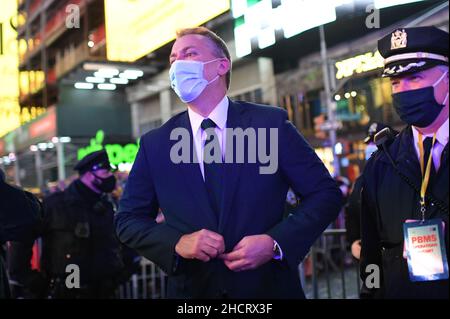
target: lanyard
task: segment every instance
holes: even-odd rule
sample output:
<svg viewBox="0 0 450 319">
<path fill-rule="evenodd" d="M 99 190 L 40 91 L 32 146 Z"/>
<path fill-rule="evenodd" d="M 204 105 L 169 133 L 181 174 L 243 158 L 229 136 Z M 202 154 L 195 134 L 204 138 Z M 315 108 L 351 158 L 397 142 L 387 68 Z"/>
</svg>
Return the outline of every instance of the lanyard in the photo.
<svg viewBox="0 0 450 319">
<path fill-rule="evenodd" d="M 425 197 L 427 188 L 429 183 L 429 179 L 431 170 L 431 165 L 433 160 L 432 156 L 433 152 L 432 152 L 436 139 L 436 133 L 434 134 L 431 148 L 429 158 L 428 158 L 426 167 L 425 169 L 424 158 L 423 137 L 422 133 L 419 133 L 419 139 L 418 143 L 420 156 L 420 164 L 422 177 L 422 181 L 421 185 L 420 194 L 421 199 L 420 200 L 422 217 L 422 221 L 426 220 L 425 219 L 425 214 L 426 208 Z"/>
</svg>

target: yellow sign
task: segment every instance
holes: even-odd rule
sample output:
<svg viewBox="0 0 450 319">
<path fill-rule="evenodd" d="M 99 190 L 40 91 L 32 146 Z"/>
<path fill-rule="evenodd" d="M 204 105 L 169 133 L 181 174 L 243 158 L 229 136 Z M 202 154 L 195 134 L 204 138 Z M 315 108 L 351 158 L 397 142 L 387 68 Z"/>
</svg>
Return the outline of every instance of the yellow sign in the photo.
<svg viewBox="0 0 450 319">
<path fill-rule="evenodd" d="M 107 56 L 108 60 L 133 62 L 163 46 L 174 39 L 178 29 L 198 26 L 229 10 L 230 10 L 230 0 L 105 0 L 105 19 L 107 46 Z"/>
<path fill-rule="evenodd" d="M 352 58 L 340 61 L 335 64 L 337 69 L 336 78 L 340 79 L 352 76 L 352 75 L 370 71 L 375 69 L 384 67 L 384 60 L 378 50 L 374 53 L 369 52 L 363 55 L 356 56 Z"/>
<path fill-rule="evenodd" d="M 18 101 L 19 92 L 18 83 L 18 69 L 17 32 L 11 26 L 10 22 L 13 17 L 17 16 L 17 1 L 2 1 L 0 13 L 0 73 L 0 137 L 20 126 L 20 107 Z"/>
</svg>

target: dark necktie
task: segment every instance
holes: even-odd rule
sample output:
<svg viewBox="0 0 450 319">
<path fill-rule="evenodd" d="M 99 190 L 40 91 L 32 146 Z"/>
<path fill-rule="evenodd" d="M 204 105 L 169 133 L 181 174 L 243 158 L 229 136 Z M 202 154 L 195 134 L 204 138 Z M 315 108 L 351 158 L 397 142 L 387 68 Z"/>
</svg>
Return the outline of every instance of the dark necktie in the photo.
<svg viewBox="0 0 450 319">
<path fill-rule="evenodd" d="M 212 207 L 218 218 L 219 218 L 222 199 L 223 183 L 223 165 L 222 160 L 219 163 L 215 162 L 209 163 L 203 162 L 204 166 L 204 172 L 205 184 L 210 202 Z M 203 159 L 211 156 L 210 152 L 206 150 L 206 145 L 207 145 L 215 140 L 218 144 L 219 141 L 214 129 L 217 125 L 210 119 L 205 119 L 201 124 L 201 128 L 208 134 L 205 143 L 203 154 Z M 220 150 L 220 160 L 222 158 Z M 207 129 L 212 129 L 207 131 Z"/>
<path fill-rule="evenodd" d="M 426 170 L 427 165 L 430 154 L 432 147 L 432 143 L 433 139 L 432 137 L 428 137 L 423 141 L 424 153 L 424 170 Z M 430 180 L 430 184 L 431 184 L 436 174 L 436 169 L 435 171 L 434 162 L 432 158 L 431 161 Z"/>
</svg>

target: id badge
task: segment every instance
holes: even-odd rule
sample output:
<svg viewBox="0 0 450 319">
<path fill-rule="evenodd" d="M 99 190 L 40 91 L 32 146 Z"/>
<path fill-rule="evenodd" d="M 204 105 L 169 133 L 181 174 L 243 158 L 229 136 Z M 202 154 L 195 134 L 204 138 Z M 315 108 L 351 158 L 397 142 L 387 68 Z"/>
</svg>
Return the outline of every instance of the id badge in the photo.
<svg viewBox="0 0 450 319">
<path fill-rule="evenodd" d="M 404 234 L 405 250 L 408 264 L 410 280 L 414 282 L 421 281 L 431 281 L 444 279 L 448 279 L 448 266 L 445 246 L 444 231 L 442 226 L 444 222 L 440 219 L 434 219 L 423 221 L 405 222 L 403 226 L 404 230 Z"/>
</svg>

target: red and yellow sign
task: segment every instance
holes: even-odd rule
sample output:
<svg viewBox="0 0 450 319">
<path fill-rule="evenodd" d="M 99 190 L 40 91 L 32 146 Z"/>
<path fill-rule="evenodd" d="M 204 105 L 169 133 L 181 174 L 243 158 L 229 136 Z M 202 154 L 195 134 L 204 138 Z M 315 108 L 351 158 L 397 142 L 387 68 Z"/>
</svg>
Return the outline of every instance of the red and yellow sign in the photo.
<svg viewBox="0 0 450 319">
<path fill-rule="evenodd" d="M 29 131 L 29 135 L 30 139 L 38 137 L 51 137 L 56 135 L 56 113 L 53 107 L 48 110 L 47 114 L 38 120 L 30 124 Z"/>
</svg>

